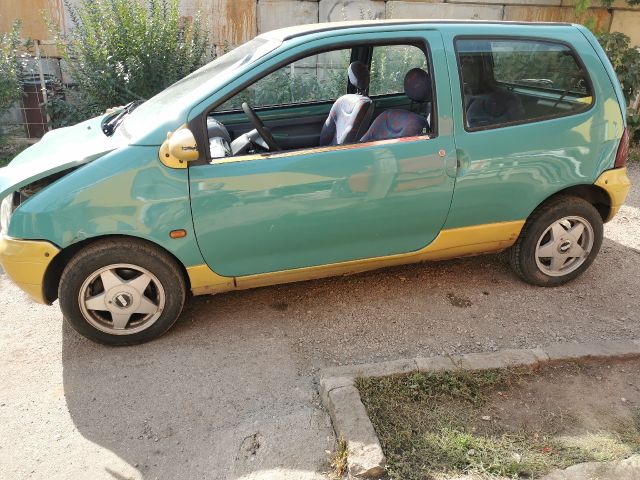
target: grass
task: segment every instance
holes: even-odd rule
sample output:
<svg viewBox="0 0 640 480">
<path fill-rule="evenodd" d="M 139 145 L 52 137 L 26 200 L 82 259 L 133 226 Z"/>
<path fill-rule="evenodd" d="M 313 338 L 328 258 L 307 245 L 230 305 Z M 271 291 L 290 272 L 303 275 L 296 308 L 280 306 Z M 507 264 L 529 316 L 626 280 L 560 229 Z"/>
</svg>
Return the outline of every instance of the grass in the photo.
<svg viewBox="0 0 640 480">
<path fill-rule="evenodd" d="M 629 161 L 639 161 L 640 163 L 640 146 L 635 146 L 631 147 L 629 154 Z"/>
<path fill-rule="evenodd" d="M 342 479 L 347 471 L 347 458 L 348 456 L 347 443 L 343 438 L 339 439 L 332 463 L 331 464 L 332 469 L 331 476 L 332 479 Z"/>
<path fill-rule="evenodd" d="M 557 411 L 547 411 L 536 428 L 525 428 L 503 425 L 493 417 L 500 414 L 492 403 L 494 399 L 518 389 L 521 384 L 532 380 L 537 374 L 533 370 L 516 369 L 473 372 L 466 371 L 422 373 L 374 379 L 357 379 L 357 385 L 388 460 L 388 473 L 391 478 L 406 480 L 439 478 L 450 475 L 473 474 L 489 477 L 535 478 L 552 470 L 587 461 L 601 461 L 625 458 L 634 453 L 640 453 L 640 409 L 633 425 L 620 425 L 607 431 L 585 435 L 563 436 L 562 432 L 575 423 L 572 417 Z"/>
</svg>

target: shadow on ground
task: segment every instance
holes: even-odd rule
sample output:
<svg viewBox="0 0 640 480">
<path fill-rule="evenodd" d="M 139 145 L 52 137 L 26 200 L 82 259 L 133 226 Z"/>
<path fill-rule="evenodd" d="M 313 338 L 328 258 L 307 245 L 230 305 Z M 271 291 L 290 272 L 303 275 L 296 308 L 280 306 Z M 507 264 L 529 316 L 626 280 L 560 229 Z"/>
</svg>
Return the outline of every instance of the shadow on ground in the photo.
<svg viewBox="0 0 640 480">
<path fill-rule="evenodd" d="M 137 347 L 111 348 L 94 345 L 63 326 L 62 362 L 65 399 L 75 427 L 84 437 L 115 453 L 146 478 L 300 478 L 328 469 L 326 449 L 334 447 L 329 418 L 320 410 L 314 378 L 319 367 L 411 356 L 528 347 L 562 341 L 640 338 L 640 300 L 637 295 L 640 253 L 606 238 L 600 256 L 586 274 L 567 286 L 551 289 L 531 287 L 514 278 L 504 255 L 484 256 L 444 262 L 400 267 L 364 274 L 191 299 L 177 325 L 161 340 Z M 124 476 L 119 471 L 111 471 L 113 478 Z"/>
</svg>

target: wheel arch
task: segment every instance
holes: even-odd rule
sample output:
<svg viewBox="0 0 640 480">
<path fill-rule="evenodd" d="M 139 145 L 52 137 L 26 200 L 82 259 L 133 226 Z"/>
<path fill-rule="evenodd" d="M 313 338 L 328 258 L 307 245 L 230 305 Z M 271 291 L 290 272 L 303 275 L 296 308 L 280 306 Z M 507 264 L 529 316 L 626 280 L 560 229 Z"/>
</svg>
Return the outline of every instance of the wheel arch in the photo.
<svg viewBox="0 0 640 480">
<path fill-rule="evenodd" d="M 606 190 L 594 184 L 580 184 L 565 188 L 555 193 L 548 197 L 542 202 L 536 206 L 532 213 L 538 210 L 551 201 L 560 196 L 571 196 L 583 199 L 593 205 L 596 209 L 604 222 L 609 221 L 612 208 L 612 201 L 610 196 Z"/>
<path fill-rule="evenodd" d="M 74 243 L 61 250 L 52 261 L 45 273 L 43 285 L 44 297 L 49 304 L 53 303 L 58 297 L 58 288 L 63 271 L 70 260 L 79 252 L 90 245 L 106 239 L 125 239 L 132 240 L 152 246 L 162 251 L 172 258 L 178 265 L 184 279 L 187 292 L 191 292 L 191 283 L 185 265 L 171 252 L 159 244 L 144 238 L 130 235 L 114 234 L 93 237 Z"/>
</svg>

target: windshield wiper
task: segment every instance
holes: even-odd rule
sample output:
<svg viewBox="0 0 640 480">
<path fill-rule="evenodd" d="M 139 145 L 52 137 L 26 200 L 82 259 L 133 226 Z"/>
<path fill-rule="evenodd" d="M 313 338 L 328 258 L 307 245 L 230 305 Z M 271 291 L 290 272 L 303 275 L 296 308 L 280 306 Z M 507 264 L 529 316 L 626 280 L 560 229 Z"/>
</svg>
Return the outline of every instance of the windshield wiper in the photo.
<svg viewBox="0 0 640 480">
<path fill-rule="evenodd" d="M 144 102 L 142 100 L 138 100 L 129 103 L 118 113 L 102 125 L 102 129 L 103 133 L 107 136 L 111 136 L 123 121 L 126 115 L 130 113 L 141 104 Z"/>
</svg>

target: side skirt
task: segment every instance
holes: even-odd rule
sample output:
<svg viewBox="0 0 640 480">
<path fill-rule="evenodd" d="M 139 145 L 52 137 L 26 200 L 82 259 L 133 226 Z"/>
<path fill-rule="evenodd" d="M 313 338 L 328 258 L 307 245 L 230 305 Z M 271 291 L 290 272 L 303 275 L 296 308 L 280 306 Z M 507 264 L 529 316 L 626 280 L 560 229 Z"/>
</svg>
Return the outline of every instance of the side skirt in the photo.
<svg viewBox="0 0 640 480">
<path fill-rule="evenodd" d="M 516 241 L 525 222 L 520 220 L 442 230 L 432 243 L 420 250 L 407 253 L 302 268 L 237 277 L 224 277 L 217 274 L 206 265 L 188 267 L 187 272 L 191 281 L 191 287 L 194 295 L 214 294 L 234 290 L 248 289 L 257 287 L 301 281 L 362 272 L 386 267 L 427 261 L 442 260 L 464 256 L 496 252 L 512 246 Z"/>
</svg>

